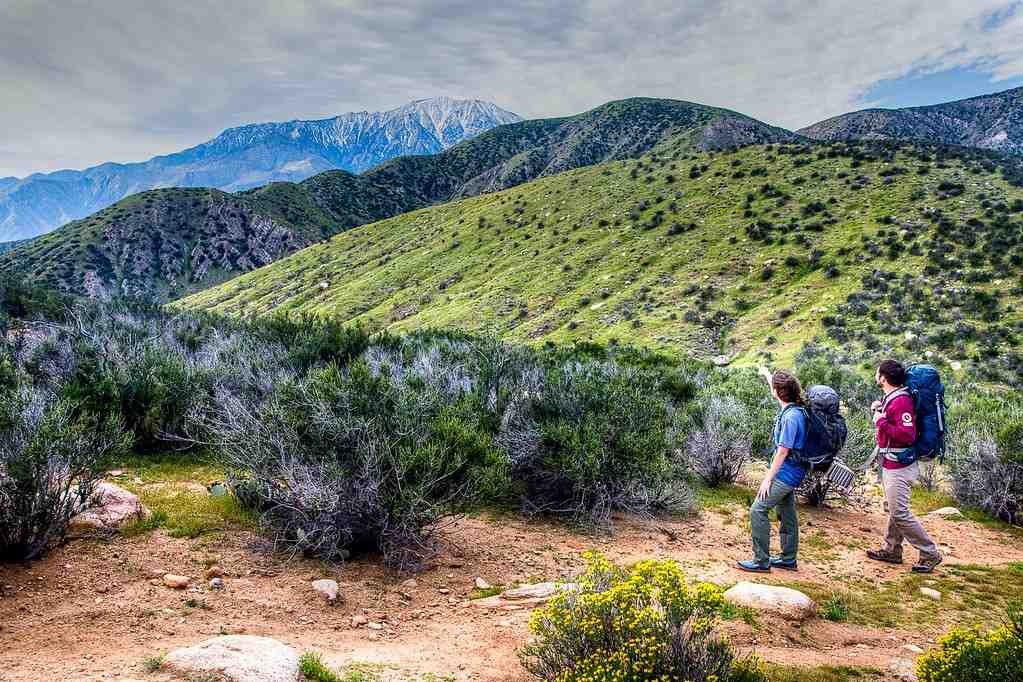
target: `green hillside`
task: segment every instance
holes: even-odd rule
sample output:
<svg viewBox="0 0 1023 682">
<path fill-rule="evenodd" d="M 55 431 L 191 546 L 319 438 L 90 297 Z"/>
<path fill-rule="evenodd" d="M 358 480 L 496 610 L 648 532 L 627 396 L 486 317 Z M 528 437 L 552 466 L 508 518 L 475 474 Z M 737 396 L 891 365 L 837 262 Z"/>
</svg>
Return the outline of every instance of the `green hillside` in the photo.
<svg viewBox="0 0 1023 682">
<path fill-rule="evenodd" d="M 1021 325 L 1019 306 L 1023 291 L 1023 190 L 1006 181 L 1016 170 L 999 157 L 960 149 L 848 144 L 755 146 L 731 152 L 692 153 L 685 140 L 673 140 L 636 161 L 619 161 L 567 172 L 504 191 L 424 209 L 354 229 L 259 270 L 183 300 L 179 305 L 239 315 L 312 313 L 394 330 L 449 326 L 490 331 L 513 339 L 562 342 L 581 339 L 629 341 L 664 350 L 691 350 L 707 356 L 726 354 L 750 361 L 760 351 L 782 360 L 816 337 L 861 357 L 891 346 L 912 357 L 932 348 L 935 358 L 1009 374 L 1021 367 L 1015 349 Z"/>
<path fill-rule="evenodd" d="M 689 149 L 717 149 L 755 143 L 795 140 L 798 136 L 734 112 L 680 101 L 639 98 L 613 102 L 573 117 L 529 121 L 501 126 L 435 155 L 398 158 L 358 176 L 342 171 L 328 171 L 299 183 L 276 183 L 234 195 L 211 189 L 163 189 L 140 193 L 0 256 L 0 268 L 19 268 L 35 279 L 74 294 L 135 296 L 158 301 L 172 300 L 272 262 L 285 255 L 355 226 L 458 197 L 472 196 L 603 161 L 636 157 L 669 139 L 684 140 Z"/>
</svg>

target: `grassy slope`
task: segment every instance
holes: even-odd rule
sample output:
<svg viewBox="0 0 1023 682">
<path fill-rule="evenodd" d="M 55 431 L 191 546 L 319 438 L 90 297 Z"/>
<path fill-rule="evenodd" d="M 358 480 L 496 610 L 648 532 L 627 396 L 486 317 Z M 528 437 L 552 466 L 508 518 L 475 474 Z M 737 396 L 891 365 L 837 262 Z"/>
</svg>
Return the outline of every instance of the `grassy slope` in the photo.
<svg viewBox="0 0 1023 682">
<path fill-rule="evenodd" d="M 1023 190 L 1008 185 L 997 172 L 971 173 L 965 161 L 922 164 L 901 151 L 893 163 L 870 160 L 851 170 L 849 158 L 819 158 L 816 151 L 796 157 L 761 146 L 725 153 L 691 155 L 666 143 L 657 149 L 661 160 L 624 161 L 571 171 L 504 191 L 421 210 L 358 228 L 183 301 L 182 305 L 236 314 L 314 313 L 396 330 L 436 325 L 489 330 L 514 339 L 563 341 L 582 339 L 630 341 L 671 351 L 683 348 L 709 353 L 768 349 L 783 359 L 821 331 L 820 318 L 860 288 L 862 275 L 875 267 L 896 268 L 883 258 L 861 257 L 861 236 L 877 234 L 881 215 L 921 223 L 923 208 L 936 205 L 959 220 L 981 213 L 978 192 L 1010 202 L 1023 196 Z M 778 224 L 794 219 L 803 228 L 829 214 L 835 221 L 821 232 L 805 231 L 810 247 L 795 244 L 790 230 L 785 244 L 767 244 L 747 238 L 746 195 L 754 195 L 751 211 Z M 905 173 L 886 183 L 879 173 L 892 166 L 930 165 L 930 174 Z M 836 265 L 841 274 L 832 278 L 805 263 L 811 248 L 822 251 L 821 265 Z M 964 195 L 940 200 L 936 188 L 944 181 L 965 184 Z M 782 207 L 759 191 L 768 182 L 791 197 Z M 719 310 L 735 319 L 731 330 L 706 322 Z M 924 258 L 906 255 L 897 269 L 920 272 Z M 803 208 L 815 201 L 824 202 L 827 212 L 807 217 Z M 857 174 L 870 178 L 864 189 L 854 189 L 850 183 Z M 675 222 L 696 228 L 671 236 L 668 228 Z M 665 211 L 662 225 L 645 227 L 658 210 Z M 699 178 L 688 177 L 692 165 L 709 166 Z M 763 282 L 761 272 L 772 261 L 777 273 Z M 785 266 L 786 256 L 798 256 L 801 264 Z M 647 203 L 636 222 L 629 214 Z M 765 169 L 766 175 L 749 176 L 753 168 Z M 980 286 L 1004 289 L 1004 281 Z"/>
<path fill-rule="evenodd" d="M 435 155 L 397 158 L 359 176 L 342 171 L 328 171 L 298 183 L 276 183 L 235 195 L 207 189 L 161 189 L 133 195 L 85 219 L 71 223 L 0 258 L 0 268 L 20 267 L 39 280 L 72 293 L 104 291 L 168 300 L 208 287 L 351 227 L 450 199 L 513 186 L 528 180 L 611 159 L 633 158 L 668 138 L 684 134 L 694 148 L 707 148 L 795 138 L 793 134 L 729 111 L 680 101 L 637 98 L 610 103 L 573 117 L 528 121 L 499 127 Z"/>
</svg>

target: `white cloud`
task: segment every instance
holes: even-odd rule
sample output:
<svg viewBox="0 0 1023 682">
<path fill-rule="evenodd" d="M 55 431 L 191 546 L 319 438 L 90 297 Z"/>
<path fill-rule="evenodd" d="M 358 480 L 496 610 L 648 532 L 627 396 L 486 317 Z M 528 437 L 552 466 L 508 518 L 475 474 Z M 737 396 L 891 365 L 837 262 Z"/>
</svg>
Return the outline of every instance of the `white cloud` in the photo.
<svg viewBox="0 0 1023 682">
<path fill-rule="evenodd" d="M 207 4 L 117 0 L 66 2 L 10 0 L 0 9 L 0 127 L 0 176 L 61 167 L 79 167 L 106 160 L 134 160 L 196 144 L 227 126 L 262 120 L 323 117 L 354 109 L 379 109 L 436 94 L 479 96 L 526 116 L 564 115 L 581 111 L 612 99 L 640 95 L 686 99 L 727 107 L 793 129 L 855 107 L 863 93 L 875 82 L 917 71 L 977 65 L 1002 79 L 1023 74 L 1023 12 L 1003 14 L 992 30 L 990 17 L 1011 5 L 1006 0 L 766 1 L 737 0 L 682 2 L 587 0 L 487 3 L 470 0 L 433 0 L 414 3 L 315 0 L 282 3 L 229 0 Z"/>
</svg>

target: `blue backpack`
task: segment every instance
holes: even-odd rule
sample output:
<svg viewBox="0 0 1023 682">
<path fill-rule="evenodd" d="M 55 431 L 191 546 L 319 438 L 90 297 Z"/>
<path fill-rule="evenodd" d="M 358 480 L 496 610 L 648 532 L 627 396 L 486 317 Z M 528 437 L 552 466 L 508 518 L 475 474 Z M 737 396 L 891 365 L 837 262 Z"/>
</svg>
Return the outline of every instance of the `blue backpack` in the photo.
<svg viewBox="0 0 1023 682">
<path fill-rule="evenodd" d="M 938 458 L 943 461 L 945 451 L 946 409 L 944 398 L 945 390 L 936 367 L 924 364 L 911 365 L 907 370 L 906 386 L 914 400 L 914 408 L 917 424 L 917 437 L 913 447 L 914 460 L 929 461 Z"/>
<path fill-rule="evenodd" d="M 806 440 L 803 448 L 794 454 L 797 462 L 807 469 L 813 471 L 824 471 L 829 468 L 845 444 L 847 437 L 847 425 L 839 410 L 840 400 L 836 391 L 830 387 L 821 385 L 810 386 L 807 392 L 807 407 L 801 408 L 806 420 Z"/>
</svg>

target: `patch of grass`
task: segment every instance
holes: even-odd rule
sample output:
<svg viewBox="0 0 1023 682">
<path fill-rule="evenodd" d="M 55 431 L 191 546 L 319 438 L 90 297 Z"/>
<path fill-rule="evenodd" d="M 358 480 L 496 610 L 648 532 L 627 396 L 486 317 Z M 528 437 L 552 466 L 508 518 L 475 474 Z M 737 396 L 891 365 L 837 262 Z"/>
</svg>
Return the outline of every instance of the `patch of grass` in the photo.
<svg viewBox="0 0 1023 682">
<path fill-rule="evenodd" d="M 342 671 L 336 671 L 328 667 L 322 660 L 320 654 L 313 652 L 304 652 L 300 658 L 300 671 L 307 682 L 376 682 L 380 679 L 379 666 L 364 664 L 355 664 L 348 666 Z"/>
<path fill-rule="evenodd" d="M 136 455 L 121 460 L 109 468 L 123 470 L 126 475 L 113 480 L 124 482 L 137 477 L 144 483 L 169 482 L 196 482 L 204 484 L 223 479 L 224 473 L 220 468 L 210 463 L 208 455 L 194 453 L 164 453 L 151 455 Z"/>
<path fill-rule="evenodd" d="M 754 491 L 744 487 L 732 484 L 713 487 L 702 485 L 695 486 L 696 495 L 701 508 L 721 513 L 732 513 L 736 505 L 747 509 L 752 503 L 755 495 Z"/>
<path fill-rule="evenodd" d="M 843 594 L 837 593 L 833 593 L 819 608 L 821 617 L 827 620 L 835 622 L 844 622 L 848 620 L 850 611 L 848 597 Z"/>
<path fill-rule="evenodd" d="M 255 528 L 256 519 L 253 513 L 247 509 L 233 496 L 214 497 L 207 493 L 171 485 L 167 485 L 156 488 L 143 488 L 136 491 L 144 505 L 153 511 L 155 517 L 159 516 L 159 527 L 165 528 L 171 537 L 183 537 L 194 538 L 206 533 L 234 528 Z"/>
<path fill-rule="evenodd" d="M 725 601 L 719 613 L 722 619 L 730 621 L 741 620 L 752 627 L 758 627 L 758 622 L 756 610 L 746 606 L 741 606 Z"/>
<path fill-rule="evenodd" d="M 835 541 L 822 532 L 818 531 L 801 534 L 800 539 L 800 552 L 801 556 L 809 560 L 824 561 L 831 561 L 839 558 L 839 554 L 835 549 Z"/>
<path fill-rule="evenodd" d="M 848 623 L 885 627 L 903 627 L 933 624 L 945 625 L 947 621 L 963 622 L 970 621 L 985 625 L 998 624 L 998 614 L 1012 601 L 1023 599 L 1023 563 L 1014 563 L 1003 566 L 987 566 L 966 564 L 942 566 L 936 573 L 929 575 L 907 573 L 899 578 L 877 586 L 872 581 L 852 579 L 847 580 L 842 595 L 848 608 Z M 825 584 L 805 582 L 789 582 L 784 585 L 804 592 L 819 604 L 826 604 L 834 595 L 833 587 Z M 941 601 L 932 600 L 920 594 L 920 587 L 932 587 L 942 593 Z"/>
<path fill-rule="evenodd" d="M 143 518 L 137 518 L 130 521 L 123 526 L 120 530 L 123 536 L 132 537 L 144 534 L 166 526 L 168 517 L 165 511 L 154 511 L 149 517 Z"/>
<path fill-rule="evenodd" d="M 1009 524 L 988 514 L 981 510 L 961 506 L 955 498 L 946 492 L 938 490 L 930 491 L 918 486 L 912 489 L 911 504 L 912 510 L 917 514 L 925 514 L 944 507 L 957 507 L 963 515 L 963 520 L 971 521 L 992 529 L 1007 532 L 1023 538 L 1023 528 Z"/>
<path fill-rule="evenodd" d="M 866 682 L 883 679 L 881 670 L 865 667 L 837 666 L 806 667 L 798 666 L 785 666 L 768 663 L 763 666 L 770 682 Z"/>
<path fill-rule="evenodd" d="M 505 591 L 505 587 L 499 585 L 495 585 L 485 589 L 474 588 L 469 597 L 470 600 L 480 599 L 498 595 Z"/>
<path fill-rule="evenodd" d="M 164 657 L 162 654 L 157 656 L 152 656 L 145 659 L 142 664 L 144 669 L 147 673 L 153 673 L 160 669 L 162 665 Z"/>
</svg>

